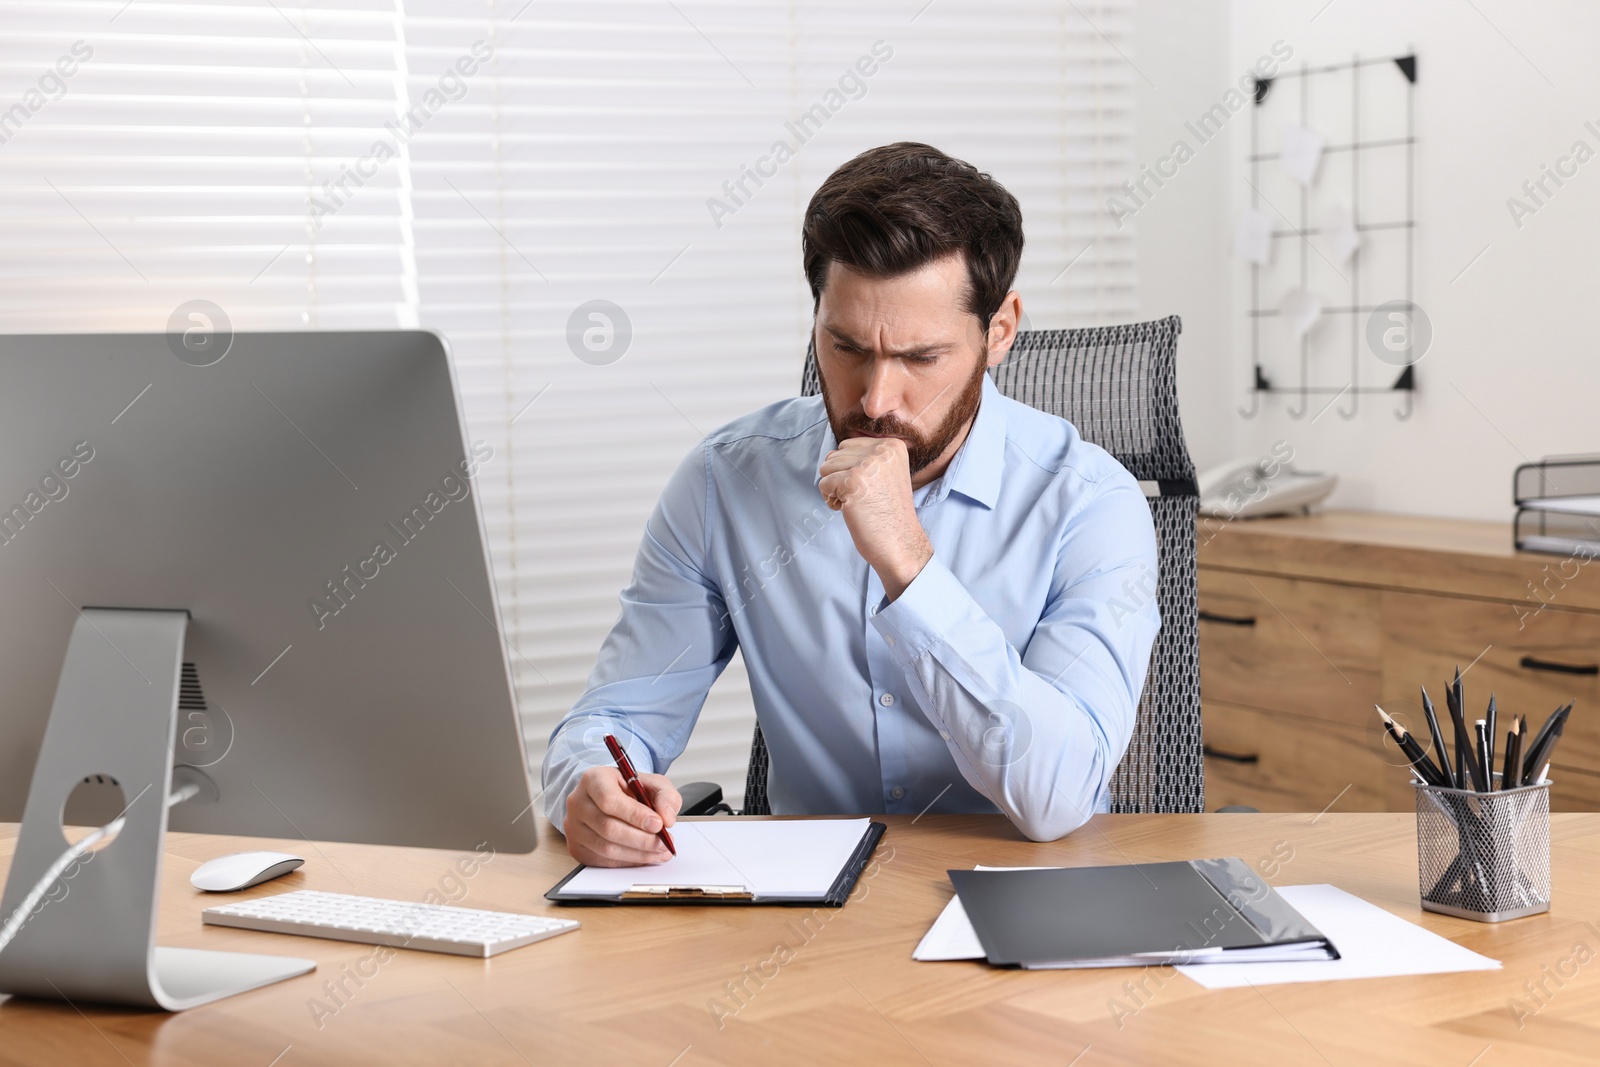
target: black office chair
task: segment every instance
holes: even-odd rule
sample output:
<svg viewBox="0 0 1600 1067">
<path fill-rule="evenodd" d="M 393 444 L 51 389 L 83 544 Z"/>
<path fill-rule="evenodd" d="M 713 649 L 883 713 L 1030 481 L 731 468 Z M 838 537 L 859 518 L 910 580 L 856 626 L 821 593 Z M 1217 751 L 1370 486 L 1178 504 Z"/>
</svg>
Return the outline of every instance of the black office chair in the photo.
<svg viewBox="0 0 1600 1067">
<path fill-rule="evenodd" d="M 1112 812 L 1203 812 L 1204 797 L 1197 615 L 1196 544 L 1197 484 L 1178 414 L 1175 362 L 1181 319 L 1175 316 L 1148 322 L 1096 328 L 1020 332 L 1006 361 L 989 372 L 1001 393 L 1072 422 L 1084 438 L 1106 449 L 1142 482 L 1157 532 L 1159 557 L 1158 602 L 1163 623 L 1154 646 L 1130 744 L 1110 783 Z M 769 757 L 758 722 L 753 735 L 742 815 L 770 814 L 767 792 Z M 714 783 L 692 783 L 682 788 L 685 815 L 733 812 Z M 800 395 L 819 393 L 814 350 L 808 349 Z"/>
</svg>

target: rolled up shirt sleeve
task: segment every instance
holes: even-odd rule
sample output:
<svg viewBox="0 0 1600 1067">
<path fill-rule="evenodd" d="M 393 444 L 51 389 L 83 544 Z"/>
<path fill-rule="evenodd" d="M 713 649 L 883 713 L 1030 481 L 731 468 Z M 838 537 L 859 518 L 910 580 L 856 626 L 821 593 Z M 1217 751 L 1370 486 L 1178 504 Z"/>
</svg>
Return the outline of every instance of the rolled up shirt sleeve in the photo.
<svg viewBox="0 0 1600 1067">
<path fill-rule="evenodd" d="M 1121 470 L 1097 483 L 1085 483 L 1084 501 L 1063 523 L 1049 598 L 1024 652 L 1019 653 L 937 553 L 897 599 L 874 610 L 871 619 L 965 779 L 1003 811 L 1032 840 L 1054 840 L 1074 830 L 1105 805 L 1111 776 L 1127 748 L 1160 619 L 1157 603 L 1157 547 L 1148 505 L 1133 478 Z"/>
<path fill-rule="evenodd" d="M 602 645 L 583 695 L 552 732 L 542 768 L 545 813 L 558 830 L 564 826 L 567 800 L 586 769 L 612 764 L 603 736 L 615 735 L 640 773 L 664 773 L 684 748 L 711 688 L 738 646 L 718 584 L 705 574 L 709 455 L 704 444 L 686 457 L 670 480 L 645 527 L 630 584 L 621 593 L 621 613 Z"/>
</svg>

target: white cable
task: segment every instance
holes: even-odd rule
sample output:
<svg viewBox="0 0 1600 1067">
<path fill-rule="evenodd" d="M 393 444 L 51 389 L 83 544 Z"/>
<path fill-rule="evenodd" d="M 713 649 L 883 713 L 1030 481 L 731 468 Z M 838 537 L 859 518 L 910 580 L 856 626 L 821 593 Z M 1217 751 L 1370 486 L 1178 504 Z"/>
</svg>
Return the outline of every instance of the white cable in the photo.
<svg viewBox="0 0 1600 1067">
<path fill-rule="evenodd" d="M 102 840 L 119 834 L 127 820 L 124 815 L 92 831 L 63 852 L 33 887 L 0 930 L 0 951 L 3 951 L 20 930 L 40 900 L 63 873 Z M 168 798 L 167 807 L 189 800 L 199 792 L 199 784 L 191 783 L 182 787 Z"/>
<path fill-rule="evenodd" d="M 111 823 L 94 830 L 66 850 L 49 868 L 24 899 L 0 931 L 0 952 L 13 939 L 40 900 L 65 870 L 103 839 L 121 831 L 125 818 L 119 818 Z"/>
</svg>

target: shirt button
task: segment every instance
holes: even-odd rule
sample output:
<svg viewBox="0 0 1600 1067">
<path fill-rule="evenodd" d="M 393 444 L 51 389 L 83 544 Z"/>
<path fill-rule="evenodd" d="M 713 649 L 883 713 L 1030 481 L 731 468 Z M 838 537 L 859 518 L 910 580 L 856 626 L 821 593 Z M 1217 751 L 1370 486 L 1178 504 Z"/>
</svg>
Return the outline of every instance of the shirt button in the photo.
<svg viewBox="0 0 1600 1067">
<path fill-rule="evenodd" d="M 904 797 L 906 790 L 902 787 L 897 786 L 890 790 L 890 797 L 895 800 L 899 800 Z"/>
<path fill-rule="evenodd" d="M 893 636 L 885 635 L 885 641 L 888 646 L 892 647 L 896 644 L 896 640 Z"/>
<path fill-rule="evenodd" d="M 893 706 L 895 699 L 892 693 L 885 693 L 880 696 L 879 701 L 882 706 L 888 707 Z"/>
</svg>

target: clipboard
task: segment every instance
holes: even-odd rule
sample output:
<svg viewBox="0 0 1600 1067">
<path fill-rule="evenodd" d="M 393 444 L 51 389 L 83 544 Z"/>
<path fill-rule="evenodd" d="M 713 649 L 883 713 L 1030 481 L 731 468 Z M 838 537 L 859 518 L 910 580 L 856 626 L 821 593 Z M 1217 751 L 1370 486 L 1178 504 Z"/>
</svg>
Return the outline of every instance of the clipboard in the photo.
<svg viewBox="0 0 1600 1067">
<path fill-rule="evenodd" d="M 725 878 L 709 884 L 679 884 L 652 876 L 656 869 L 647 867 L 620 869 L 607 880 L 616 882 L 601 892 L 572 885 L 590 868 L 580 864 L 547 892 L 544 898 L 560 905 L 583 906 L 645 904 L 754 905 L 843 907 L 887 829 L 886 824 L 864 820 L 842 820 L 850 822 L 867 822 L 863 832 L 824 890 L 799 892 L 765 888 L 745 883 L 760 880 L 764 870 L 759 857 L 746 865 L 757 875 L 752 878 Z M 755 841 L 764 835 L 759 827 L 793 827 L 836 820 L 745 820 L 723 817 L 711 825 L 731 826 L 743 822 L 745 827 L 739 834 Z M 682 852 L 687 837 L 674 828 Z M 771 832 L 780 836 L 805 832 L 792 829 Z M 723 840 L 719 855 L 731 850 L 728 842 Z M 683 821 L 678 827 L 694 827 L 702 824 Z M 623 884 L 624 870 L 631 873 L 632 880 Z M 729 866 L 737 867 L 739 856 L 734 854 Z"/>
</svg>

